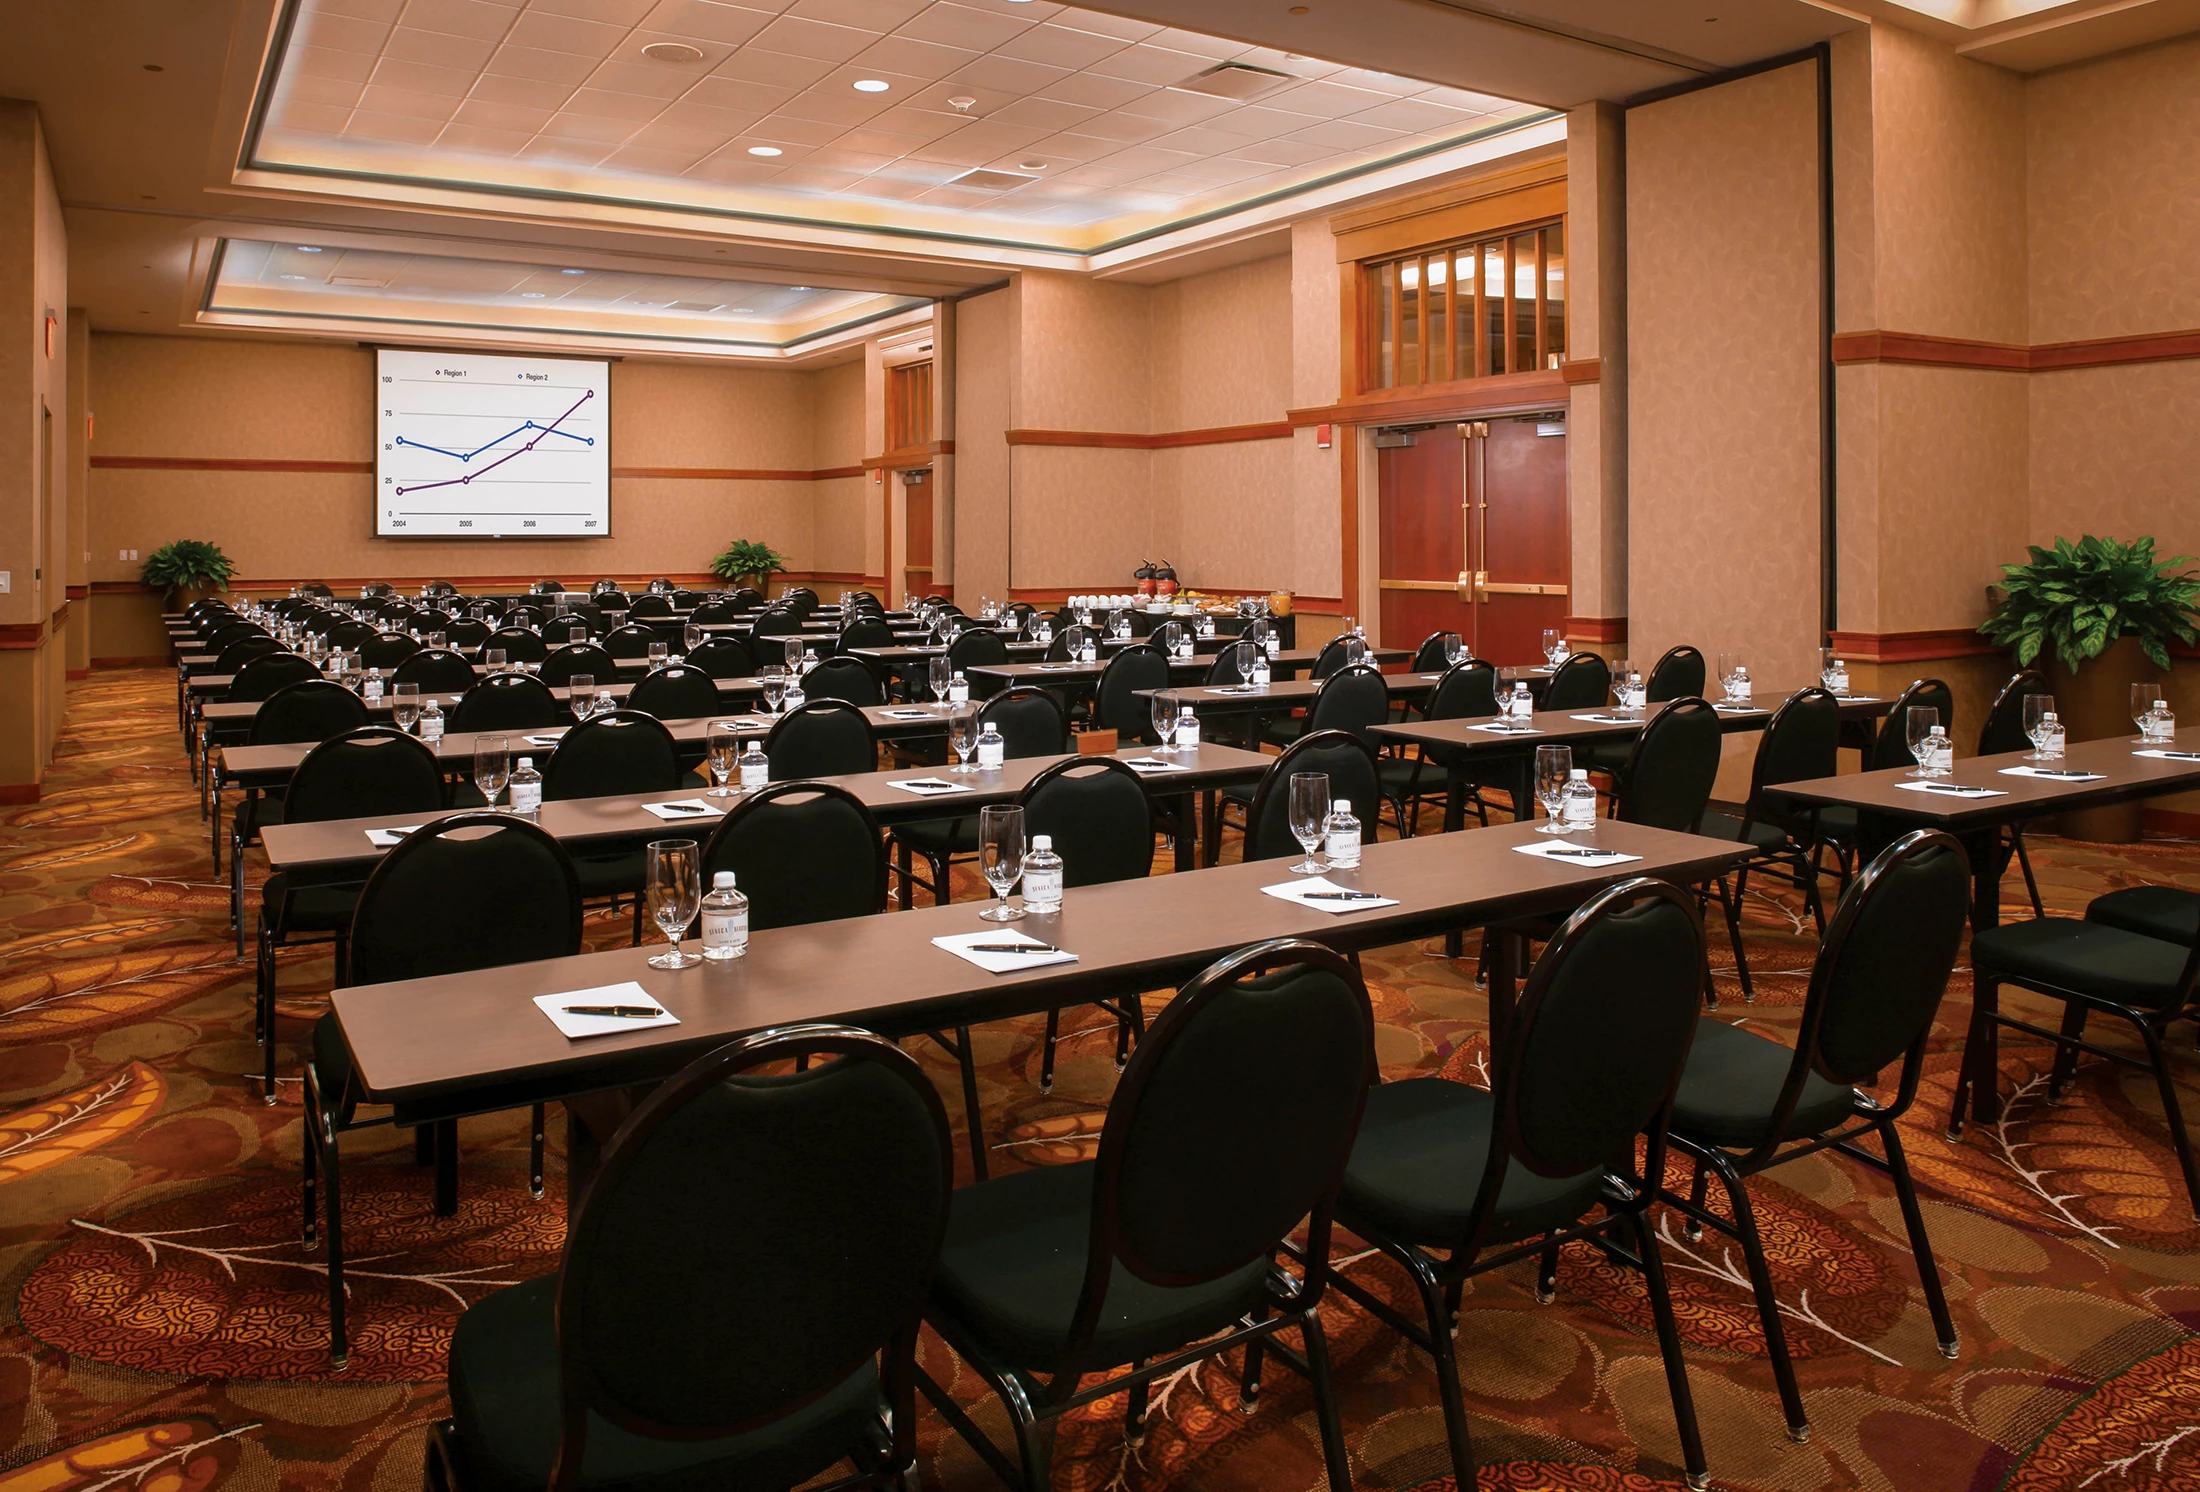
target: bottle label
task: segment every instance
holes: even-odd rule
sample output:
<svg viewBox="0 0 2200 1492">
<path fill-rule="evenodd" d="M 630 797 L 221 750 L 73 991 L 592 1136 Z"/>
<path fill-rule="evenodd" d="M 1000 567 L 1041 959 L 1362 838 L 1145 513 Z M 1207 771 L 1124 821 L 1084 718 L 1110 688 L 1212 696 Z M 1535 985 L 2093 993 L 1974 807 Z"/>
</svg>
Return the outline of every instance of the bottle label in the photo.
<svg viewBox="0 0 2200 1492">
<path fill-rule="evenodd" d="M 1180 718 L 1176 731 L 1175 738 L 1177 746 L 1196 748 L 1200 743 L 1200 725 L 1196 716 L 1185 716 Z"/>
<path fill-rule="evenodd" d="M 542 798 L 542 787 L 540 782 L 522 782 L 514 779 L 510 784 L 510 802 L 513 813 L 532 816 L 540 811 Z"/>
<path fill-rule="evenodd" d="M 441 740 L 444 730 L 443 720 L 439 714 L 435 716 L 423 716 L 420 722 L 420 736 L 423 741 L 432 742 Z"/>
<path fill-rule="evenodd" d="M 947 696 L 948 702 L 952 703 L 967 702 L 969 695 L 968 682 L 951 682 L 948 687 Z"/>
<path fill-rule="evenodd" d="M 1027 910 L 1050 911 L 1060 906 L 1063 893 L 1063 872 L 1059 869 L 1036 869 L 1027 864 L 1022 877 L 1022 891 Z"/>
<path fill-rule="evenodd" d="M 736 911 L 704 911 L 701 920 L 701 936 L 706 950 L 721 949 L 744 950 L 748 939 L 748 911 L 743 909 Z"/>
<path fill-rule="evenodd" d="M 1272 680 L 1272 673 L 1267 655 L 1256 655 L 1252 673 L 1252 682 L 1259 685 L 1268 685 Z"/>
<path fill-rule="evenodd" d="M 739 768 L 739 786 L 744 792 L 748 791 L 759 790 L 768 785 L 769 761 L 752 763 L 743 761 Z"/>
<path fill-rule="evenodd" d="M 1593 829 L 1596 822 L 1596 801 L 1594 792 L 1578 792 L 1568 791 L 1561 799 L 1562 821 L 1571 831 L 1584 831 Z"/>
<path fill-rule="evenodd" d="M 1340 867 L 1347 867 L 1359 864 L 1361 847 L 1361 834 L 1358 825 L 1347 828 L 1331 828 L 1327 830 L 1324 849 L 1330 863 Z"/>
<path fill-rule="evenodd" d="M 981 740 L 978 744 L 978 763 L 981 768 L 998 768 L 1003 765 L 1005 754 L 1005 742 L 998 740 Z"/>
</svg>

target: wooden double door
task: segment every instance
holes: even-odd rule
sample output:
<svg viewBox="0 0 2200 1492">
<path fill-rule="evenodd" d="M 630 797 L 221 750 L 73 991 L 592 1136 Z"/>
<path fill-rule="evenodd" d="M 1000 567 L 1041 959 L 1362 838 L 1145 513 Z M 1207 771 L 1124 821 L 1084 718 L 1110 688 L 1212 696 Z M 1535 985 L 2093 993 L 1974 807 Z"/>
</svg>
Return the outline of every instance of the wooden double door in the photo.
<svg viewBox="0 0 2200 1492">
<path fill-rule="evenodd" d="M 1541 632 L 1562 626 L 1567 613 L 1570 570 L 1564 416 L 1544 413 L 1378 431 L 1380 642 L 1411 649 L 1434 631 L 1457 631 L 1475 655 L 1501 665 L 1541 662 Z"/>
</svg>

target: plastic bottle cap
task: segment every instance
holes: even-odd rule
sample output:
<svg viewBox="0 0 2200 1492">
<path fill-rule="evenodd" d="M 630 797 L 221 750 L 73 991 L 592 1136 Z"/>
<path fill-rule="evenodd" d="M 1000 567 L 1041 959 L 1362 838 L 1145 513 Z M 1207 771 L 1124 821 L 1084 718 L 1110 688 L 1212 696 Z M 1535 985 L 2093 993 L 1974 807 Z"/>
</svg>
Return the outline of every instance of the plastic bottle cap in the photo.
<svg viewBox="0 0 2200 1492">
<path fill-rule="evenodd" d="M 1333 811 L 1342 814 L 1349 813 L 1351 806 L 1349 800 L 1335 799 L 1332 805 Z"/>
<path fill-rule="evenodd" d="M 1570 770 L 1570 780 L 1578 780 L 1585 781 L 1587 778 L 1587 770 L 1582 768 L 1574 768 Z"/>
<path fill-rule="evenodd" d="M 1032 836 L 1032 849 L 1037 850 L 1048 850 L 1052 848 L 1051 836 L 1042 834 Z"/>
<path fill-rule="evenodd" d="M 725 890 L 734 889 L 736 882 L 736 872 L 723 870 L 714 873 L 713 884 L 713 890 Z"/>
</svg>

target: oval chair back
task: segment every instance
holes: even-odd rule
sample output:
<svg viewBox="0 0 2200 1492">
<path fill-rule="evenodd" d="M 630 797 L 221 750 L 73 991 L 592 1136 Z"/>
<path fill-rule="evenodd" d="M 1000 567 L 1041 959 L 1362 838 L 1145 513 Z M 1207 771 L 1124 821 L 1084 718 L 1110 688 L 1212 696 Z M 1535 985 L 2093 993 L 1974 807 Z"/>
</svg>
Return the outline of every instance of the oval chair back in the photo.
<svg viewBox="0 0 2200 1492">
<path fill-rule="evenodd" d="M 722 634 L 708 639 L 684 655 L 687 666 L 701 669 L 715 679 L 723 680 L 754 677 L 755 664 L 748 649 L 738 639 Z"/>
<path fill-rule="evenodd" d="M 285 820 L 293 823 L 373 816 L 433 813 L 442 809 L 444 796 L 443 774 L 433 751 L 419 740 L 387 727 L 365 727 L 327 739 L 309 751 L 292 774 L 285 793 Z"/>
<path fill-rule="evenodd" d="M 214 627 L 207 635 L 208 649 L 218 654 L 224 649 L 243 639 L 255 636 L 270 636 L 259 624 L 239 619 L 225 621 Z"/>
<path fill-rule="evenodd" d="M 1549 711 L 1585 709 L 1600 709 L 1608 703 L 1611 685 L 1611 672 L 1606 660 L 1596 653 L 1584 651 L 1570 654 L 1551 674 L 1540 708 Z"/>
<path fill-rule="evenodd" d="M 424 694 L 463 694 L 474 686 L 478 678 L 473 665 L 462 655 L 448 648 L 420 650 L 398 664 L 390 682 L 417 684 Z"/>
<path fill-rule="evenodd" d="M 740 620 L 742 613 L 737 605 L 722 597 L 711 597 L 698 602 L 693 608 L 690 619 L 698 624 L 731 624 Z"/>
<path fill-rule="evenodd" d="M 237 674 L 251 659 L 287 651 L 280 641 L 265 633 L 255 631 L 213 648 L 217 658 L 212 671 L 216 673 Z"/>
<path fill-rule="evenodd" d="M 1109 1104 L 1095 1166 L 1093 1224 L 1080 1319 L 1095 1324 L 1108 1318 L 1102 1304 L 1118 1268 L 1151 1285 L 1178 1288 L 1214 1282 L 1264 1260 L 1307 1218 L 1309 1256 L 1326 1260 L 1332 1207 L 1375 1073 L 1373 1017 L 1364 984 L 1350 962 L 1326 947 L 1302 940 L 1272 940 L 1232 953 L 1191 980 L 1160 1014 L 1138 1044 Z M 1222 1139 L 1235 1131 L 1265 1136 L 1263 1163 L 1249 1166 Z M 1193 1329 L 1197 1336 L 1223 1328 L 1236 1315 L 1223 1306 L 1223 1320 Z"/>
<path fill-rule="evenodd" d="M 422 644 L 403 632 L 383 632 L 363 644 L 359 650 L 363 667 L 393 669 L 421 650 Z"/>
<path fill-rule="evenodd" d="M 493 629 L 485 622 L 475 618 L 462 618 L 451 623 L 445 630 L 447 642 L 454 647 L 478 647 L 482 645 Z"/>
<path fill-rule="evenodd" d="M 317 743 L 370 725 L 369 711 L 358 695 L 330 679 L 311 677 L 283 686 L 267 697 L 251 720 L 247 740 L 251 745 Z"/>
<path fill-rule="evenodd" d="M 1057 628 L 1045 654 L 1045 662 L 1069 662 L 1080 656 L 1083 643 L 1088 639 L 1094 642 L 1097 649 L 1102 637 L 1100 629 L 1073 622 L 1069 622 Z"/>
<path fill-rule="evenodd" d="M 2030 743 L 2024 732 L 2024 698 L 2032 694 L 2052 694 L 2052 685 L 2044 674 L 2036 669 L 2027 668 L 2013 675 L 2001 689 L 1989 711 L 1982 727 L 1978 750 L 1978 755 L 1997 755 L 2026 749 Z"/>
<path fill-rule="evenodd" d="M 1496 666 L 1484 660 L 1468 657 L 1445 669 L 1427 699 L 1423 717 L 1429 720 L 1465 719 L 1494 717 L 1498 712 L 1496 693 L 1499 678 Z"/>
<path fill-rule="evenodd" d="M 1618 776 L 1616 818 L 1681 833 L 1696 833 L 1709 803 L 1720 762 L 1723 737 L 1718 712 L 1702 698 L 1685 698 L 1668 702 L 1637 734 Z"/>
<path fill-rule="evenodd" d="M 1059 761 L 1034 777 L 1018 795 L 1017 802 L 1024 808 L 1026 840 L 1033 834 L 1052 835 L 1053 847 L 1063 860 L 1064 886 L 1077 887 L 1149 876 L 1155 852 L 1151 804 L 1137 772 L 1110 756 Z"/>
<path fill-rule="evenodd" d="M 948 646 L 947 655 L 953 671 L 962 671 L 975 666 L 991 666 L 1008 663 L 1009 657 L 1006 642 L 999 632 L 989 627 L 971 627 L 960 632 Z"/>
<path fill-rule="evenodd" d="M 329 627 L 326 635 L 331 645 L 347 650 L 356 649 L 378 634 L 378 629 L 368 622 L 354 620 L 339 620 Z"/>
<path fill-rule="evenodd" d="M 980 731 L 990 722 L 1004 738 L 1004 757 L 1021 758 L 1060 754 L 1069 749 L 1069 725 L 1059 701 L 1046 690 L 1030 686 L 1018 686 L 994 696 L 981 707 L 977 720 Z"/>
<path fill-rule="evenodd" d="M 891 627 L 883 617 L 871 614 L 858 615 L 843 628 L 839 635 L 839 647 L 842 653 L 854 648 L 879 648 L 893 646 L 894 640 Z"/>
<path fill-rule="evenodd" d="M 1309 708 L 1306 731 L 1344 730 L 1366 741 L 1369 728 L 1388 722 L 1389 692 L 1380 672 L 1368 663 L 1344 665 L 1324 679 Z"/>
<path fill-rule="evenodd" d="M 1691 697 L 1702 698 L 1707 678 L 1707 667 L 1702 652 L 1691 645 L 1682 644 L 1668 649 L 1655 663 L 1645 683 L 1646 702 L 1659 703 Z"/>
<path fill-rule="evenodd" d="M 321 670 L 308 658 L 284 651 L 273 651 L 249 658 L 236 671 L 224 695 L 225 702 L 264 701 L 280 690 L 295 683 L 321 678 Z"/>
<path fill-rule="evenodd" d="M 650 644 L 664 640 L 652 629 L 627 623 L 611 630 L 602 638 L 602 646 L 614 659 L 624 661 L 638 661 L 648 658 Z"/>
<path fill-rule="evenodd" d="M 763 743 L 772 782 L 865 773 L 877 770 L 877 737 L 860 708 L 839 699 L 816 699 L 782 715 L 769 730 Z"/>
<path fill-rule="evenodd" d="M 1331 800 L 1346 799 L 1355 805 L 1355 814 L 1365 824 L 1373 823 L 1375 806 L 1381 801 L 1380 781 L 1373 751 L 1363 739 L 1341 730 L 1310 731 L 1289 746 L 1268 767 L 1256 789 L 1248 811 L 1243 859 L 1248 862 L 1300 853 L 1300 847 L 1289 831 L 1290 779 L 1296 773 L 1320 772 L 1329 776 Z"/>
<path fill-rule="evenodd" d="M 659 719 L 694 719 L 713 714 L 720 709 L 720 698 L 715 679 L 701 669 L 684 663 L 660 666 L 634 684 L 625 701 L 625 708 L 651 715 Z"/>
<path fill-rule="evenodd" d="M 1745 823 L 1765 822 L 1789 830 L 1810 817 L 1811 810 L 1798 810 L 1776 791 L 1777 784 L 1833 776 L 1838 766 L 1839 713 L 1836 699 L 1821 686 L 1812 686 L 1797 691 L 1777 708 L 1760 736 L 1753 764 L 1751 786 L 1745 813 Z"/>
<path fill-rule="evenodd" d="M 1448 646 L 1451 640 L 1460 638 L 1460 634 L 1449 631 L 1438 631 L 1429 635 L 1417 649 L 1413 658 L 1410 671 L 1417 673 L 1431 673 L 1444 671 L 1451 666 L 1448 655 Z"/>
<path fill-rule="evenodd" d="M 1238 649 L 1235 643 L 1222 646 L 1213 658 L 1203 684 L 1208 687 L 1233 685 L 1245 682 L 1238 665 L 1237 657 Z"/>
<path fill-rule="evenodd" d="M 672 736 L 659 720 L 645 713 L 622 709 L 595 716 L 565 731 L 542 770 L 544 801 L 675 791 L 685 784 L 679 749 Z"/>
<path fill-rule="evenodd" d="M 1126 740 L 1134 738 L 1148 745 L 1158 744 L 1158 736 L 1153 732 L 1149 702 L 1138 694 L 1139 690 L 1166 689 L 1171 683 L 1169 664 L 1157 648 L 1142 642 L 1122 648 L 1107 660 L 1095 685 L 1093 715 L 1095 728 L 1116 730 Z"/>
<path fill-rule="evenodd" d="M 605 649 L 592 643 L 568 643 L 553 650 L 543 661 L 537 676 L 552 689 L 569 688 L 572 676 L 583 673 L 594 679 L 599 687 L 614 682 L 617 677 L 617 660 Z"/>
<path fill-rule="evenodd" d="M 539 634 L 527 627 L 513 624 L 507 619 L 506 625 L 501 626 L 484 639 L 482 645 L 484 657 L 488 651 L 500 649 L 504 651 L 507 663 L 540 663 L 548 656 L 548 647 Z"/>
<path fill-rule="evenodd" d="M 627 613 L 628 622 L 652 618 L 669 618 L 675 615 L 675 608 L 670 597 L 662 594 L 646 594 L 633 598 Z"/>
<path fill-rule="evenodd" d="M 1952 692 L 1947 684 L 1937 679 L 1920 679 L 1912 682 L 1893 703 L 1883 720 L 1864 763 L 1865 771 L 1912 767 L 1916 764 L 1907 741 L 1907 712 L 1911 707 L 1933 708 L 1938 712 L 1937 719 L 1951 741 L 1955 738 Z M 2020 702 L 2018 715 L 2020 738 L 2022 717 Z"/>
<path fill-rule="evenodd" d="M 517 673 L 501 673 L 488 676 L 466 691 L 451 711 L 445 729 L 452 734 L 553 728 L 569 722 L 570 715 L 549 688 L 533 677 Z"/>
<path fill-rule="evenodd" d="M 859 707 L 876 706 L 884 703 L 885 695 L 876 672 L 865 660 L 850 656 L 836 656 L 823 660 L 803 676 L 804 694 L 810 698 L 841 700 Z"/>
<path fill-rule="evenodd" d="M 1325 680 L 1346 665 L 1348 650 L 1345 638 L 1339 637 L 1331 639 L 1320 648 L 1309 671 L 1309 678 L 1316 681 Z"/>
<path fill-rule="evenodd" d="M 730 870 L 749 899 L 751 928 L 760 930 L 874 914 L 885 910 L 887 889 L 887 857 L 877 821 L 857 797 L 834 784 L 784 780 L 743 797 L 709 837 L 703 852 L 703 884 L 707 887 L 717 871 Z"/>
<path fill-rule="evenodd" d="M 759 613 L 752 627 L 752 637 L 759 638 L 800 634 L 802 630 L 802 619 L 799 612 L 784 605 L 775 605 Z"/>
<path fill-rule="evenodd" d="M 558 841 L 534 822 L 509 814 L 482 811 L 446 816 L 413 832 L 381 858 L 361 889 L 351 928 L 351 982 L 365 984 L 442 975 L 578 954 L 582 949 L 582 896 L 573 862 Z"/>
</svg>

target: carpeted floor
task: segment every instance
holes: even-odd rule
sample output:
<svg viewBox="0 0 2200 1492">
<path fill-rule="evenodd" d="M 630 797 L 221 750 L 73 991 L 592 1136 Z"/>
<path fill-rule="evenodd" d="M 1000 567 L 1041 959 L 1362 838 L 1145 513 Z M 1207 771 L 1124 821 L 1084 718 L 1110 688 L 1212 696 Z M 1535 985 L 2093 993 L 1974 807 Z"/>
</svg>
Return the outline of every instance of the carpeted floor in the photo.
<svg viewBox="0 0 2200 1492">
<path fill-rule="evenodd" d="M 298 1245 L 298 1089 L 268 1108 L 252 1082 L 251 967 L 236 961 L 175 727 L 171 677 L 154 670 L 98 674 L 73 688 L 67 732 L 43 802 L 0 819 L 0 1492 L 418 1487 L 426 1425 L 445 1411 L 441 1366 L 453 1319 L 469 1301 L 556 1267 L 563 1207 L 528 1199 L 520 1115 L 467 1124 L 459 1215 L 438 1221 L 407 1141 L 385 1130 L 346 1138 L 347 1235 L 354 1264 L 353 1366 L 328 1374 L 318 1257 Z M 2043 1101 L 2043 1052 L 2004 1046 L 2009 1118 L 1950 1145 L 1940 1136 L 1968 1000 L 1959 966 L 1909 1140 L 1963 1344 L 1953 1364 L 1937 1353 L 1890 1188 L 1840 1160 L 1809 1159 L 1754 1183 L 1815 1434 L 1802 1446 L 1786 1440 L 1737 1252 L 1665 1229 L 1698 1404 L 1717 1484 L 1742 1489 L 2167 1489 L 2200 1485 L 2200 1239 L 2177 1179 L 2150 1079 L 2090 1062 L 2065 1103 Z M 1517 1490 L 1677 1487 L 1677 1442 L 1640 1291 L 1585 1250 L 1565 1258 L 1556 1302 L 1536 1305 L 1528 1265 L 1484 1280 L 1469 1295 L 1457 1344 L 1487 1486 Z M 1298 1492 L 1323 1485 L 1308 1396 L 1289 1374 L 1272 1372 L 1258 1413 L 1241 1413 L 1228 1370 L 1208 1367 L 1160 1384 L 1144 1444 L 1125 1446 L 1121 1399 L 1103 1401 L 1062 1428 L 1056 1485 L 1085 1492 L 1170 1487 Z M 1334 1296 L 1328 1315 L 1356 1481 L 1366 1489 L 1449 1486 L 1432 1370 L 1388 1331 Z M 1074 1016 L 1054 1096 L 1037 1093 L 1038 1021 L 980 1032 L 986 1119 L 1002 1169 L 1088 1155 L 1114 1078 L 1111 1033 Z M 1487 1051 L 1472 971 L 1427 942 L 1366 958 L 1387 1074 L 1437 1071 L 1478 1082 Z M 1760 999 L 1744 1006 L 1718 939 L 1723 1017 L 1789 1036 L 1814 950 L 1798 905 L 1753 896 L 1748 925 Z M 2100 891 L 2140 881 L 2200 886 L 2200 846 L 2166 840 L 2120 850 L 2035 840 L 2050 910 L 2076 911 Z M 283 958 L 285 1071 L 331 977 L 326 958 Z M 922 1428 L 927 1484 L 956 1491 L 998 1485 L 928 1410 Z M 1003 1416 L 931 1339 L 925 1361 L 997 1430 Z M 1400 1280 L 1378 1256 L 1346 1266 L 1401 1301 Z M 2187 1103 L 2200 1112 L 2200 1062 L 2181 1044 Z M 952 1069 L 931 1057 L 953 1114 Z M 623 940 L 624 922 L 605 921 L 599 943 Z"/>
</svg>

